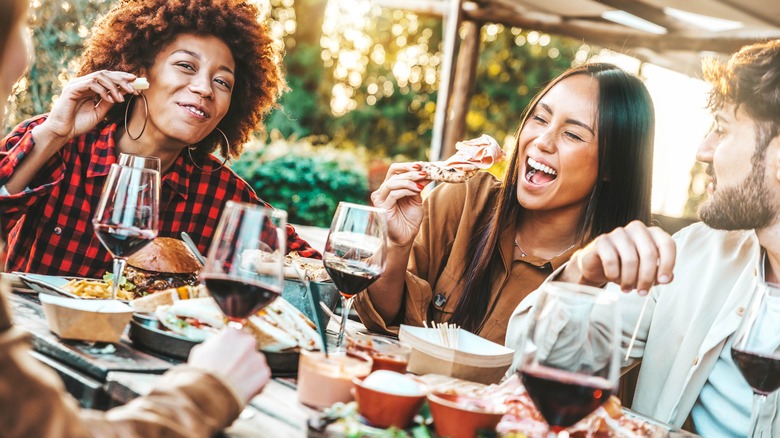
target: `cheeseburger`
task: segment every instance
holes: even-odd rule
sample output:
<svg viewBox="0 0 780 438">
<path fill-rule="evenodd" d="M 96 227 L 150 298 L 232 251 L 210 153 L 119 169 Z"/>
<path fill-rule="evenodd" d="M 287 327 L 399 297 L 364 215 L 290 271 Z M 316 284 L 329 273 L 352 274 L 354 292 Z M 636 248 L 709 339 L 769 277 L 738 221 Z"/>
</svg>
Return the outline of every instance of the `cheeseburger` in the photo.
<svg viewBox="0 0 780 438">
<path fill-rule="evenodd" d="M 198 273 L 202 266 L 183 241 L 177 239 L 164 237 L 158 237 L 127 259 L 127 265 L 124 271 L 124 275 L 128 284 L 138 296 L 171 288 L 175 288 L 187 285 L 194 286 L 199 284 Z"/>
</svg>

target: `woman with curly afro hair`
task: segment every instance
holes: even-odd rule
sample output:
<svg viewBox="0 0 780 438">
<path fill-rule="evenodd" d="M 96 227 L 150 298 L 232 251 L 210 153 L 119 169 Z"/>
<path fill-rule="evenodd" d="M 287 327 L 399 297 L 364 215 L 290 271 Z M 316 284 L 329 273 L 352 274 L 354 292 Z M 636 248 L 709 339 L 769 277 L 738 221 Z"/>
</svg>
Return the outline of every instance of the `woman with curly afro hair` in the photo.
<svg viewBox="0 0 780 438">
<path fill-rule="evenodd" d="M 231 329 L 224 330 L 195 347 L 190 355 L 187 363 L 173 367 L 156 381 L 148 394 L 137 398 L 127 404 L 103 411 L 80 408 L 77 400 L 69 394 L 62 380 L 54 371 L 31 355 L 30 335 L 25 329 L 12 325 L 11 308 L 5 298 L 10 295 L 10 284 L 4 277 L 0 283 L 0 406 L 0 435 L 5 438 L 30 437 L 112 437 L 133 438 L 174 437 L 201 438 L 212 437 L 235 421 L 249 400 L 260 391 L 270 379 L 271 371 L 251 334 Z M 6 102 L 14 84 L 30 65 L 32 48 L 27 27 L 28 0 L 2 0 L 0 4 L 0 119 L 3 118 Z"/>
<path fill-rule="evenodd" d="M 255 5 L 236 0 L 121 0 L 96 25 L 83 53 L 78 76 L 65 86 L 50 113 L 25 121 L 0 143 L 0 150 L 9 152 L 0 162 L 0 213 L 4 218 L 1 231 L 8 244 L 7 269 L 55 275 L 99 277 L 111 267 L 111 256 L 94 237 L 91 219 L 111 164 L 117 162 L 120 153 L 158 157 L 161 163 L 160 236 L 177 237 L 184 231 L 192 235 L 202 253 L 206 251 L 226 201 L 262 203 L 249 185 L 224 165 L 227 160 L 241 156 L 243 146 L 286 87 L 280 67 L 282 53 Z M 316 257 L 320 254 L 299 237 L 292 227 L 288 227 L 288 251 L 296 251 L 303 256 Z"/>
</svg>

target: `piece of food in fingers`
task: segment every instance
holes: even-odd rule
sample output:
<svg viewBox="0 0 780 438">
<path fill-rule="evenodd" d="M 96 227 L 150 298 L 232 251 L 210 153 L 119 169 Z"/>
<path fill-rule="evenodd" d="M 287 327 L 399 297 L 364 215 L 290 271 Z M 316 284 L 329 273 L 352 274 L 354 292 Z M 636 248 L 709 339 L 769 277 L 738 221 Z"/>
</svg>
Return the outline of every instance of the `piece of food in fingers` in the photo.
<svg viewBox="0 0 780 438">
<path fill-rule="evenodd" d="M 427 173 L 427 180 L 454 183 L 463 183 L 475 175 L 480 170 L 488 169 L 494 164 L 501 161 L 505 158 L 505 153 L 498 144 L 496 140 L 484 133 L 481 137 L 456 143 L 457 152 L 446 161 L 421 163 L 421 170 Z"/>
<path fill-rule="evenodd" d="M 148 89 L 150 85 L 146 78 L 144 77 L 140 77 L 136 79 L 130 84 L 135 90 L 144 90 Z"/>
</svg>

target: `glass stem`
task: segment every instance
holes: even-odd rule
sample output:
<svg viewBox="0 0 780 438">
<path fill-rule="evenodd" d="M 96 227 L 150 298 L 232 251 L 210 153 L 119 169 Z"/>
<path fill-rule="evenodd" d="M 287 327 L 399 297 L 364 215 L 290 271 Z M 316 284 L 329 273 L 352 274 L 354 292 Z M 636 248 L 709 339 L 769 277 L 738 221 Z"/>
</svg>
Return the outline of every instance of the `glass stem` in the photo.
<svg viewBox="0 0 780 438">
<path fill-rule="evenodd" d="M 127 261 L 123 258 L 115 257 L 113 261 L 113 280 L 111 290 L 111 299 L 113 300 L 117 299 L 117 295 L 119 288 L 119 283 L 124 269 Z"/>
<path fill-rule="evenodd" d="M 760 416 L 761 411 L 764 403 L 767 397 L 764 394 L 754 393 L 751 414 L 750 425 L 748 431 L 751 438 L 761 437 L 762 433 L 758 429 L 758 424 Z"/>
<path fill-rule="evenodd" d="M 341 299 L 342 301 L 342 315 L 340 328 L 337 343 L 337 348 L 342 348 L 344 345 L 344 337 L 345 335 L 347 322 L 353 302 L 354 297 L 346 298 L 342 295 Z"/>
</svg>

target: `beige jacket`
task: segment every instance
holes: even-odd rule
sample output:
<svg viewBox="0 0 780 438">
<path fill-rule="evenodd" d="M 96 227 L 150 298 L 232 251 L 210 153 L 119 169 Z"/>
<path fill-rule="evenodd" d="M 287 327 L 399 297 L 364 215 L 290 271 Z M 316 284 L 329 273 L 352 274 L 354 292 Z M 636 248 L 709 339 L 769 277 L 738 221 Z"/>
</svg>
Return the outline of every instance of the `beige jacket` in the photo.
<svg viewBox="0 0 780 438">
<path fill-rule="evenodd" d="M 449 321 L 463 292 L 462 278 L 466 265 L 466 256 L 476 221 L 482 214 L 492 214 L 496 203 L 496 195 L 501 183 L 488 172 L 480 172 L 465 184 L 441 184 L 425 200 L 423 222 L 414 243 L 407 268 L 401 314 L 397 323 L 422 326 L 423 321 L 444 322 Z M 501 261 L 493 280 L 491 289 L 485 292 L 491 295 L 487 319 L 478 335 L 500 344 L 504 341 L 508 322 L 512 312 L 525 296 L 537 288 L 552 271 L 562 265 L 577 248 L 571 249 L 551 260 L 531 256 L 514 261 L 514 227 L 507 227 L 500 236 L 497 250 Z M 372 331 L 397 332 L 397 324 L 386 324 L 374 308 L 368 293 L 356 295 L 355 307 L 363 323 Z"/>
<path fill-rule="evenodd" d="M 642 359 L 641 369 L 632 408 L 654 418 L 680 427 L 687 419 L 728 338 L 736 331 L 761 271 L 759 267 L 762 251 L 754 231 L 716 231 L 698 222 L 682 230 L 673 236 L 677 246 L 677 260 L 674 271 L 674 281 L 668 285 L 654 287 L 631 356 Z M 635 326 L 644 298 L 633 293 L 620 295 L 623 313 L 624 350 Z M 538 291 L 534 291 L 514 312 L 507 334 L 506 345 L 515 348 L 525 325 L 525 317 Z M 780 419 L 778 415 L 778 392 L 768 397 L 759 426 L 768 432 L 767 436 L 780 436 Z"/>
<path fill-rule="evenodd" d="M 11 325 L 4 293 L 0 290 L 0 436 L 7 438 L 28 437 L 209 437 L 231 424 L 241 411 L 241 404 L 227 385 L 215 376 L 187 366 L 179 366 L 166 373 L 155 390 L 147 396 L 138 398 L 125 405 L 103 412 L 80 409 L 76 401 L 67 393 L 59 376 L 32 357 L 27 333 Z"/>
</svg>

